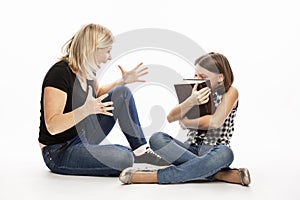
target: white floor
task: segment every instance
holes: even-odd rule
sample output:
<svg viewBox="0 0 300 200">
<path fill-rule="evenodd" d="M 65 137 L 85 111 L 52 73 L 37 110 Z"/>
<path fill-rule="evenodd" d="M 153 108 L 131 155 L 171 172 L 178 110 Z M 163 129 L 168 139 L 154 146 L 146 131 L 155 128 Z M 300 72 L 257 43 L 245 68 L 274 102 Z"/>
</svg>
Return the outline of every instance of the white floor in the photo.
<svg viewBox="0 0 300 200">
<path fill-rule="evenodd" d="M 292 177 L 278 181 L 278 176 L 277 172 L 271 169 L 268 173 L 261 169 L 252 169 L 253 182 L 250 187 L 245 187 L 237 185 L 222 183 L 191 183 L 171 185 L 159 185 L 155 184 L 147 185 L 122 185 L 117 178 L 92 177 L 64 176 L 53 174 L 48 171 L 36 163 L 35 164 L 29 163 L 25 159 L 19 164 L 23 166 L 7 168 L 1 169 L 1 187 L 0 200 L 20 199 L 25 200 L 41 199 L 45 200 L 60 199 L 83 199 L 87 200 L 109 198 L 115 199 L 119 198 L 130 199 L 165 199 L 183 199 L 195 197 L 201 199 L 205 198 L 212 199 L 286 199 L 299 199 L 300 195 L 296 193 L 298 186 L 296 181 L 291 182 Z M 281 179 L 283 175 L 279 175 Z"/>
<path fill-rule="evenodd" d="M 299 164 L 297 168 L 297 162 L 293 162 L 293 157 L 285 157 L 278 151 L 278 155 L 272 154 L 267 150 L 260 153 L 256 152 L 249 158 L 243 158 L 244 152 L 237 154 L 233 166 L 240 167 L 247 166 L 250 170 L 252 178 L 252 183 L 249 188 L 238 185 L 218 182 L 210 183 L 202 183 L 196 182 L 192 183 L 165 185 L 160 185 L 154 184 L 148 185 L 144 184 L 138 185 L 122 185 L 117 178 L 97 177 L 64 176 L 51 173 L 45 166 L 39 151 L 39 147 L 33 142 L 28 142 L 29 145 L 21 145 L 21 141 L 16 141 L 17 146 L 13 149 L 8 143 L 2 142 L 0 180 L 0 199 L 3 200 L 36 200 L 40 199 L 47 200 L 59 199 L 86 200 L 109 198 L 115 199 L 119 198 L 128 199 L 141 199 L 145 200 L 150 199 L 185 199 L 190 198 L 205 199 L 203 198 L 214 199 L 283 199 L 296 200 L 300 199 L 298 182 L 296 177 L 300 178 Z"/>
</svg>

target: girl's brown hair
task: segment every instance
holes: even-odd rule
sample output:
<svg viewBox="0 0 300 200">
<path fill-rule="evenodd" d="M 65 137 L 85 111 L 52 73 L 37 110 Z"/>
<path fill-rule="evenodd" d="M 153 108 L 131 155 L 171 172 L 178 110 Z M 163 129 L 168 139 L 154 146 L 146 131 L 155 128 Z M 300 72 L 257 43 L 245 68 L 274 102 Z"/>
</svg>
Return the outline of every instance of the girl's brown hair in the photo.
<svg viewBox="0 0 300 200">
<path fill-rule="evenodd" d="M 223 55 L 219 53 L 210 52 L 200 57 L 195 60 L 195 65 L 198 65 L 211 72 L 218 74 L 223 74 L 224 78 L 224 86 L 225 92 L 228 91 L 234 80 L 234 76 L 230 65 L 228 59 Z"/>
</svg>

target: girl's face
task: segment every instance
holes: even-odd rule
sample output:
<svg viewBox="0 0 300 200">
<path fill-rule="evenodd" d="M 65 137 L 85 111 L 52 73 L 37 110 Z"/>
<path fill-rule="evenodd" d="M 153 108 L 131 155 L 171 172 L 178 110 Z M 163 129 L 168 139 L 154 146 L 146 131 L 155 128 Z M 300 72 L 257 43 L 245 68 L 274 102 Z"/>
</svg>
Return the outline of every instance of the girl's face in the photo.
<svg viewBox="0 0 300 200">
<path fill-rule="evenodd" d="M 97 48 L 95 52 L 95 62 L 99 68 L 102 63 L 106 63 L 107 61 L 112 59 L 110 52 L 112 48 L 112 46 L 108 46 L 110 47 L 102 48 Z"/>
<path fill-rule="evenodd" d="M 211 72 L 197 64 L 196 67 L 195 78 L 200 79 L 205 79 L 210 80 L 211 86 L 213 90 L 216 89 L 219 84 L 219 83 L 223 82 L 224 78 L 223 74 L 219 74 L 212 72 Z"/>
</svg>

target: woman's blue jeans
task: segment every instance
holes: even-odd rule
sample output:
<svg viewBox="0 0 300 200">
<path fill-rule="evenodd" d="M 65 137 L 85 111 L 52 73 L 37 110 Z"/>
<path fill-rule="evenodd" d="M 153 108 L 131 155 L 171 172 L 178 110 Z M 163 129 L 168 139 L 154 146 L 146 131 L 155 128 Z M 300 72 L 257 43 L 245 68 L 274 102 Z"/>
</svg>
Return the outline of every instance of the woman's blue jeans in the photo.
<svg viewBox="0 0 300 200">
<path fill-rule="evenodd" d="M 214 174 L 215 174 L 222 169 L 227 168 L 232 163 L 234 158 L 233 153 L 230 147 L 223 145 L 212 146 L 203 144 L 199 145 L 190 145 L 186 143 L 183 143 L 173 138 L 169 135 L 165 133 L 159 132 L 152 135 L 149 142 L 151 147 L 156 153 L 169 162 L 174 165 L 163 169 L 159 169 L 157 174 L 158 178 L 158 183 L 162 184 L 173 183 L 178 183 L 191 181 L 196 180 L 212 180 Z"/>
<path fill-rule="evenodd" d="M 128 88 L 124 86 L 119 86 L 109 92 L 109 96 L 102 102 L 113 101 L 114 104 L 113 117 L 104 115 L 92 115 L 85 119 L 77 128 L 78 136 L 64 143 L 46 146 L 42 150 L 44 160 L 47 166 L 52 172 L 61 174 L 78 175 L 105 176 L 118 176 L 122 170 L 133 165 L 134 159 L 132 151 L 142 145 L 147 143 L 140 125 L 139 119 L 133 96 Z M 111 144 L 102 145 L 100 144 L 110 132 L 114 126 L 117 120 L 122 131 L 126 137 L 131 148 L 119 145 Z"/>
</svg>

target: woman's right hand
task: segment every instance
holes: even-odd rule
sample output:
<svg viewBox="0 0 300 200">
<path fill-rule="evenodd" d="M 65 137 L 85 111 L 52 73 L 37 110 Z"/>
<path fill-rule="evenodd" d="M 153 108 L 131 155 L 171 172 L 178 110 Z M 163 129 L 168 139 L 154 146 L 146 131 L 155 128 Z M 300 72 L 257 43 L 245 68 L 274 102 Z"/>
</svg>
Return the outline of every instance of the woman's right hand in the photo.
<svg viewBox="0 0 300 200">
<path fill-rule="evenodd" d="M 106 102 L 102 102 L 102 100 L 106 98 L 108 95 L 107 93 L 102 95 L 97 98 L 94 98 L 92 94 L 92 88 L 93 87 L 89 86 L 88 91 L 88 95 L 86 100 L 83 106 L 84 106 L 84 110 L 89 114 L 102 114 L 110 116 L 114 116 L 113 115 L 111 112 L 107 112 L 114 109 L 112 101 Z"/>
<path fill-rule="evenodd" d="M 197 92 L 198 83 L 196 83 L 193 88 L 193 90 L 191 96 L 187 99 L 194 105 L 201 105 L 207 103 L 209 101 L 209 97 L 211 93 L 211 91 L 209 87 L 205 87 L 201 89 L 198 91 Z"/>
</svg>

